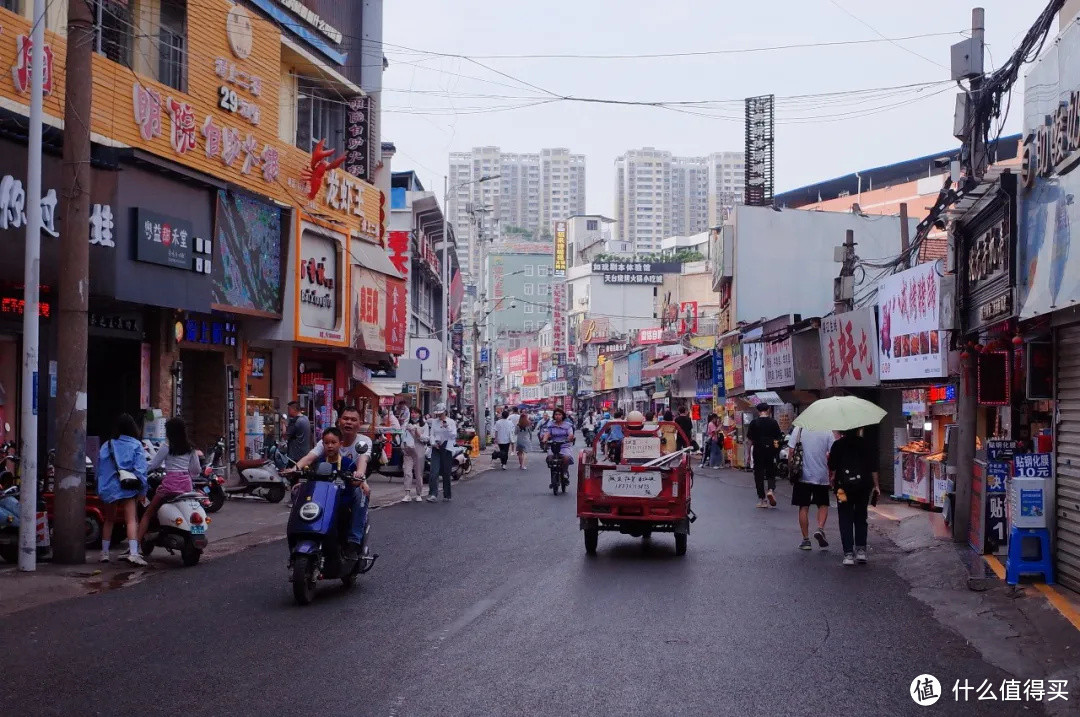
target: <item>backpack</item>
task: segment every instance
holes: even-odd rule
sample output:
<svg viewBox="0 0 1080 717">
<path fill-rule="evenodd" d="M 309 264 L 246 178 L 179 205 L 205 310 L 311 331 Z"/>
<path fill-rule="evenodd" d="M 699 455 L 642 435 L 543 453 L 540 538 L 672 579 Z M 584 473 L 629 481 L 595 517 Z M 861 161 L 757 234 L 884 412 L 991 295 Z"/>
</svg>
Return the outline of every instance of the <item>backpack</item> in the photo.
<svg viewBox="0 0 1080 717">
<path fill-rule="evenodd" d="M 836 481 L 837 487 L 846 491 L 864 491 L 869 489 L 872 481 L 872 476 L 865 473 L 860 454 L 849 455 L 845 463 L 836 469 Z M 862 447 L 857 442 L 854 447 Z"/>
</svg>

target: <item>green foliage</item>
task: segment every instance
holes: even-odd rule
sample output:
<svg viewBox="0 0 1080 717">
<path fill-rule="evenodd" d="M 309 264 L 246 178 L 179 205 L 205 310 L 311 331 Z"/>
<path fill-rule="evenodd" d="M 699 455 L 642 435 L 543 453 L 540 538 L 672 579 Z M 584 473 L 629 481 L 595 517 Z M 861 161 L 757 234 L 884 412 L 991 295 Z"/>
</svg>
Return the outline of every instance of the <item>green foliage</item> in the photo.
<svg viewBox="0 0 1080 717">
<path fill-rule="evenodd" d="M 650 254 L 640 253 L 635 256 L 635 261 L 642 262 L 674 262 L 687 263 L 706 260 L 706 258 L 701 252 L 691 249 L 681 249 L 675 252 L 649 253 Z M 595 256 L 594 261 L 625 261 L 628 256 L 609 253 L 602 253 Z"/>
</svg>

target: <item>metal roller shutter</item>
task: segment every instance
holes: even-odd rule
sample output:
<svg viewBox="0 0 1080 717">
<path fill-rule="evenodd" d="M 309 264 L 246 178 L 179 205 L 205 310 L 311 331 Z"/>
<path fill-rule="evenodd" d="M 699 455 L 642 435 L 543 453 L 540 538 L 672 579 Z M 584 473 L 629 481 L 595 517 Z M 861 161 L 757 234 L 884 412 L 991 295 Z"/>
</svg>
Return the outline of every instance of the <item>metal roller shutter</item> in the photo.
<svg viewBox="0 0 1080 717">
<path fill-rule="evenodd" d="M 1080 593 L 1080 324 L 1058 329 L 1056 339 L 1056 390 L 1058 418 L 1056 429 L 1056 476 L 1055 499 L 1056 529 L 1055 550 L 1056 576 L 1059 583 Z"/>
</svg>

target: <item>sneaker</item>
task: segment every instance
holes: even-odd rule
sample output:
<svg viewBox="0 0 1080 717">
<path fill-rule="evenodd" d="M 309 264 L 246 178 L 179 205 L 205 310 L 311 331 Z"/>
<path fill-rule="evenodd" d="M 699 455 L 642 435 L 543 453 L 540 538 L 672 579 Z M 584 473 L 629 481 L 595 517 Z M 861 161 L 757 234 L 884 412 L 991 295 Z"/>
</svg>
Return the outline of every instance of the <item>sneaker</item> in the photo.
<svg viewBox="0 0 1080 717">
<path fill-rule="evenodd" d="M 768 508 L 768 504 L 766 500 L 762 499 L 763 500 L 759 500 L 756 506 L 758 509 Z"/>
<path fill-rule="evenodd" d="M 803 539 L 799 546 L 799 550 L 809 551 L 812 549 L 812 545 L 810 539 Z"/>
<path fill-rule="evenodd" d="M 110 553 L 102 551 L 100 555 L 98 562 L 103 563 L 110 563 Z"/>
<path fill-rule="evenodd" d="M 767 493 L 767 500 L 770 507 L 777 507 L 777 502 L 773 491 L 769 490 Z"/>
<path fill-rule="evenodd" d="M 136 553 L 128 553 L 123 556 L 123 559 L 132 564 L 138 566 L 142 567 L 147 566 L 147 561 L 140 555 Z"/>
<path fill-rule="evenodd" d="M 829 544 L 827 540 L 823 529 L 819 528 L 813 535 L 818 544 L 822 548 L 826 548 Z"/>
<path fill-rule="evenodd" d="M 412 493 L 408 493 L 403 497 L 402 502 L 412 502 L 414 497 L 410 494 Z"/>
<path fill-rule="evenodd" d="M 435 495 L 430 495 L 430 493 L 427 497 L 427 501 L 431 503 L 439 502 L 438 501 L 438 497 Z"/>
<path fill-rule="evenodd" d="M 446 503 L 451 502 L 451 497 L 447 496 L 445 497 L 443 497 L 442 502 Z"/>
<path fill-rule="evenodd" d="M 847 566 L 852 566 L 855 564 L 854 555 L 851 553 L 845 553 L 842 563 L 842 565 Z"/>
<path fill-rule="evenodd" d="M 861 564 L 865 564 L 868 562 L 868 558 L 866 548 L 862 547 L 857 547 L 855 551 L 855 561 Z"/>
</svg>

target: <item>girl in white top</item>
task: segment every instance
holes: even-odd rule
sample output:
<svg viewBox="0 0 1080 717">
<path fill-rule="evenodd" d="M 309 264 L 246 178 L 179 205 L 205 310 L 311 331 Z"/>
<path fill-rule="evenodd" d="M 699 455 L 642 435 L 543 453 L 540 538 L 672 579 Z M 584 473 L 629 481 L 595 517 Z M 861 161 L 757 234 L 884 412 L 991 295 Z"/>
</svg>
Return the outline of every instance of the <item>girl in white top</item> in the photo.
<svg viewBox="0 0 1080 717">
<path fill-rule="evenodd" d="M 403 448 L 403 461 L 404 483 L 406 490 L 405 502 L 410 502 L 414 500 L 421 503 L 426 447 L 430 440 L 430 426 L 422 417 L 419 408 L 411 406 L 409 420 L 404 427 L 402 444 Z"/>
</svg>

